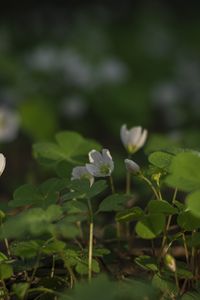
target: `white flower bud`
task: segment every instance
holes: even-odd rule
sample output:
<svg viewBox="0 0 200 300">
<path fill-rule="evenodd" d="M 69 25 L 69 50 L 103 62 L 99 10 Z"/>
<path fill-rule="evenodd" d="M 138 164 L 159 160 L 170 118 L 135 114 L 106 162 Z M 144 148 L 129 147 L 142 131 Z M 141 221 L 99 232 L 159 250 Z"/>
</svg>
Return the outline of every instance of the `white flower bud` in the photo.
<svg viewBox="0 0 200 300">
<path fill-rule="evenodd" d="M 125 148 L 127 149 L 128 153 L 132 154 L 139 150 L 145 144 L 147 137 L 147 135 L 148 133 L 146 129 L 143 130 L 141 126 L 130 128 L 132 129 L 128 130 L 126 125 L 123 125 L 121 128 L 120 132 L 121 140 Z"/>
<path fill-rule="evenodd" d="M 125 164 L 127 171 L 128 171 L 133 174 L 136 175 L 140 173 L 140 166 L 132 160 L 128 159 L 125 159 Z"/>
</svg>

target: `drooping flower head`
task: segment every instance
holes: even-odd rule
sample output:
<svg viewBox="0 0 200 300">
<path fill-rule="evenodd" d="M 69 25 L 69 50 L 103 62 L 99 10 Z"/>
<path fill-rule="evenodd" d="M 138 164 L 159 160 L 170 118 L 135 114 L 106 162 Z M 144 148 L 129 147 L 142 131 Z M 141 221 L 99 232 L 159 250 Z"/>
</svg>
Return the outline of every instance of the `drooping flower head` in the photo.
<svg viewBox="0 0 200 300">
<path fill-rule="evenodd" d="M 132 154 L 139 150 L 145 144 L 147 137 L 147 130 L 142 128 L 141 126 L 133 127 L 129 130 L 128 130 L 126 125 L 123 125 L 121 128 L 120 132 L 121 140 L 125 148 L 127 149 L 128 153 Z"/>
<path fill-rule="evenodd" d="M 6 159 L 4 155 L 1 153 L 0 154 L 0 176 L 1 176 L 5 168 L 6 163 Z"/>
<path fill-rule="evenodd" d="M 125 164 L 127 171 L 128 171 L 133 174 L 136 175 L 140 173 L 140 166 L 132 160 L 128 159 L 125 159 Z"/>
<path fill-rule="evenodd" d="M 109 151 L 110 150 L 104 149 L 100 152 L 95 150 L 90 151 L 89 154 L 89 159 L 90 163 L 85 165 L 89 173 L 93 175 L 95 177 L 110 177 L 114 169 L 114 163 L 111 155 Z"/>
<path fill-rule="evenodd" d="M 85 166 L 76 166 L 78 167 L 74 167 L 72 171 L 72 175 L 71 180 L 82 179 L 88 179 L 90 183 L 90 185 L 91 187 L 94 182 L 94 178 L 91 174 L 91 172 L 90 174 Z"/>
</svg>

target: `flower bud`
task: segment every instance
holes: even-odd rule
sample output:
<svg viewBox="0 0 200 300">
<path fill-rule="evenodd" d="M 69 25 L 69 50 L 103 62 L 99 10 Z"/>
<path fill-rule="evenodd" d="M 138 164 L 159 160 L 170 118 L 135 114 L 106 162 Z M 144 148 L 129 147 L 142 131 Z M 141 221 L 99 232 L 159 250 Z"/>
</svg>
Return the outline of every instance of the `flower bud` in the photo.
<svg viewBox="0 0 200 300">
<path fill-rule="evenodd" d="M 169 254 L 166 254 L 164 258 L 165 265 L 173 272 L 176 272 L 176 262 L 174 258 Z"/>
<path fill-rule="evenodd" d="M 125 164 L 127 171 L 128 171 L 133 174 L 136 175 L 140 173 L 140 166 L 132 160 L 128 159 L 125 159 Z"/>
</svg>

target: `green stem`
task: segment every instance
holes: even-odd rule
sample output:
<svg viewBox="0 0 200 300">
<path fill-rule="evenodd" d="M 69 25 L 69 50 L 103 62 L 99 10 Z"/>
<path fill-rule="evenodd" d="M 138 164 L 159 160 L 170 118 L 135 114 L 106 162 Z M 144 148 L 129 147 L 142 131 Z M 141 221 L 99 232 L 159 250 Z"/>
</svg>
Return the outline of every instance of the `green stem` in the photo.
<svg viewBox="0 0 200 300">
<path fill-rule="evenodd" d="M 118 222 L 116 222 L 116 231 L 117 231 L 116 233 L 118 241 L 120 240 L 121 236 L 121 224 Z M 114 183 L 112 176 L 109 177 L 109 178 L 111 190 L 112 194 L 115 194 L 115 190 Z"/>
<path fill-rule="evenodd" d="M 153 185 L 151 181 L 146 177 L 142 174 L 140 176 L 141 180 L 142 179 L 147 183 L 155 195 L 157 200 L 161 200 L 159 195 L 156 189 Z"/>
<path fill-rule="evenodd" d="M 169 215 L 166 225 L 164 230 L 162 243 L 161 246 L 160 255 L 160 259 L 161 259 L 165 246 L 167 239 L 167 234 L 169 230 L 171 222 L 172 216 L 173 215 Z M 174 202 L 175 202 L 178 190 L 176 189 L 175 188 L 172 200 L 172 204 L 174 204 Z"/>
<path fill-rule="evenodd" d="M 0 280 L 1 283 L 5 294 L 5 298 L 6 296 L 5 300 L 9 300 L 10 298 L 9 293 L 4 280 Z"/>
<path fill-rule="evenodd" d="M 88 209 L 90 218 L 89 233 L 89 237 L 88 254 L 88 281 L 91 282 L 92 276 L 92 266 L 93 250 L 93 231 L 94 227 L 93 220 L 93 211 L 90 199 L 88 199 Z"/>
<path fill-rule="evenodd" d="M 110 184 L 112 194 L 115 194 L 115 190 L 113 178 L 112 176 L 109 176 Z"/>
<path fill-rule="evenodd" d="M 178 292 L 179 295 L 180 293 L 180 289 L 179 282 L 178 278 L 177 271 L 175 271 L 174 274 L 175 281 Z"/>
<path fill-rule="evenodd" d="M 55 257 L 53 254 L 52 259 L 52 266 L 51 271 L 50 278 L 53 278 L 54 277 L 55 269 Z"/>
<path fill-rule="evenodd" d="M 126 176 L 126 194 L 129 195 L 131 194 L 131 174 L 128 170 Z"/>
<path fill-rule="evenodd" d="M 39 288 L 35 288 L 29 289 L 27 293 L 30 294 L 28 293 L 39 292 L 52 294 L 56 296 L 61 297 L 63 296 L 63 294 L 47 288 L 41 287 Z M 72 299 L 71 297 L 67 297 L 68 299 Z"/>
<path fill-rule="evenodd" d="M 189 253 L 186 241 L 185 233 L 183 231 L 182 235 L 183 243 L 185 251 L 185 255 L 187 264 L 189 267 Z"/>
</svg>

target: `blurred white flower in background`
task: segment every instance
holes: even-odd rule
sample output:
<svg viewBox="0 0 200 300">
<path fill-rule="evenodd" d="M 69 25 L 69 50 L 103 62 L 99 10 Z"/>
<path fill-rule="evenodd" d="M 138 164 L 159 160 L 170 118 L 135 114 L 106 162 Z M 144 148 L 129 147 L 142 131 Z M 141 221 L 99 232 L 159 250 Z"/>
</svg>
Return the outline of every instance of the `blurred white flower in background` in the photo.
<svg viewBox="0 0 200 300">
<path fill-rule="evenodd" d="M 146 21 L 145 28 L 143 28 L 140 36 L 141 40 L 141 45 L 144 51 L 150 56 L 154 58 L 162 58 L 167 56 L 173 48 L 174 46 L 174 39 L 173 35 L 165 24 L 159 24 L 159 26 L 155 23 Z"/>
<path fill-rule="evenodd" d="M 178 102 L 179 102 L 181 94 L 180 90 L 177 84 L 173 82 L 164 82 L 159 84 L 153 88 L 152 92 L 152 96 L 151 96 L 154 103 L 159 106 L 167 106 L 172 104 L 172 105 Z"/>
<path fill-rule="evenodd" d="M 39 47 L 38 47 L 31 53 L 26 56 L 25 61 L 28 65 L 30 67 L 34 70 L 45 71 L 49 71 L 55 69 L 59 67 L 59 54 L 55 48 L 50 46 L 41 46 Z"/>
<path fill-rule="evenodd" d="M 61 113 L 65 116 L 70 119 L 79 119 L 83 117 L 86 113 L 88 109 L 88 104 L 83 98 L 78 95 L 74 95 L 62 101 L 61 106 Z"/>
<path fill-rule="evenodd" d="M 8 108 L 4 106 L 2 107 L 0 107 L 0 142 L 9 142 L 14 140 L 17 136 L 20 124 L 20 120 L 19 116 L 16 111 L 11 110 Z"/>
<path fill-rule="evenodd" d="M 5 156 L 1 153 L 0 154 L 0 176 L 1 176 L 5 168 L 6 164 L 6 160 Z"/>
<path fill-rule="evenodd" d="M 125 64 L 121 61 L 114 58 L 110 58 L 103 60 L 100 64 L 97 69 L 97 80 L 104 83 L 108 82 L 111 83 L 115 83 L 122 82 L 127 79 L 128 75 L 128 70 Z"/>
<path fill-rule="evenodd" d="M 93 78 L 93 66 L 80 54 L 74 50 L 68 49 L 66 49 L 66 50 L 62 52 L 59 58 L 58 58 L 60 62 L 60 66 L 63 68 L 65 80 L 69 83 L 70 83 L 77 86 L 84 87 L 88 87 L 92 86 L 94 82 Z"/>
<path fill-rule="evenodd" d="M 68 84 L 83 88 L 91 88 L 96 87 L 102 84 L 109 83 L 111 84 L 116 83 L 123 82 L 127 79 L 128 75 L 128 69 L 126 65 L 120 60 L 112 57 L 104 58 L 97 63 L 93 63 L 86 58 L 83 54 L 79 53 L 76 49 L 70 48 L 66 48 L 60 49 L 53 46 L 44 46 L 46 45 L 34 49 L 30 54 L 26 55 L 25 60 L 26 64 L 33 70 L 38 70 L 44 72 L 55 71 L 60 72 L 63 77 L 63 80 Z"/>
</svg>

